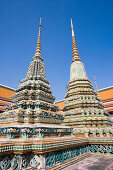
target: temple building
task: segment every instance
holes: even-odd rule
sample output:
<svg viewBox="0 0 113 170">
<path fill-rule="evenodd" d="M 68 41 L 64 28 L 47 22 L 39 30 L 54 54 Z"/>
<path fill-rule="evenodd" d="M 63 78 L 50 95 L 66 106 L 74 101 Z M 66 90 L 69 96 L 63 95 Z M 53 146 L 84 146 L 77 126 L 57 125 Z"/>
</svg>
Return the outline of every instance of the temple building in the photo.
<svg viewBox="0 0 113 170">
<path fill-rule="evenodd" d="M 21 82 L 19 88 L 15 91 L 11 97 L 13 102 L 5 107 L 5 112 L 0 113 L 0 170 L 27 170 L 31 169 L 38 170 L 38 169 L 47 170 L 49 169 L 54 170 L 63 169 L 92 155 L 94 156 L 113 157 L 113 128 L 108 117 L 109 113 L 105 110 L 98 93 L 94 91 L 93 87 L 90 81 L 87 77 L 84 66 L 80 59 L 78 51 L 74 34 L 74 30 L 73 25 L 71 19 L 72 39 L 72 45 L 73 55 L 71 67 L 70 72 L 70 80 L 67 86 L 67 91 L 65 97 L 64 105 L 61 114 L 59 111 L 59 107 L 55 103 L 55 96 L 53 96 L 50 88 L 50 84 L 45 75 L 45 68 L 42 56 L 41 55 L 41 26 L 42 16 L 40 19 L 38 39 L 35 54 L 28 68 L 27 73 L 25 77 Z"/>
<path fill-rule="evenodd" d="M 99 90 L 99 95 L 104 105 L 105 109 L 109 114 L 110 115 L 109 118 L 110 116 L 113 120 L 113 86 L 110 87 L 102 89 Z"/>
<path fill-rule="evenodd" d="M 11 102 L 12 104 L 11 95 L 13 95 L 15 93 L 15 89 L 5 86 L 0 84 L 0 113 L 1 113 L 5 111 L 5 106 L 10 104 Z"/>
</svg>

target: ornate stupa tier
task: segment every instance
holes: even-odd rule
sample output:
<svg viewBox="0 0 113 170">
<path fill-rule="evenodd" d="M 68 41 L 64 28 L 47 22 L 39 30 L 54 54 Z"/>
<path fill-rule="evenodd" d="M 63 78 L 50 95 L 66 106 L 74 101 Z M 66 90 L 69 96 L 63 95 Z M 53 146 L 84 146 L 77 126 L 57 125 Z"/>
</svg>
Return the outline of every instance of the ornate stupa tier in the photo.
<svg viewBox="0 0 113 170">
<path fill-rule="evenodd" d="M 74 79 L 68 83 L 67 87 L 68 89 L 66 95 L 65 94 L 64 110 L 68 110 L 66 109 L 77 107 L 75 108 L 82 107 L 80 108 L 92 107 L 97 108 L 95 107 L 100 108 L 104 108 L 103 104 L 100 99 L 96 94 L 96 92 L 95 92 L 91 83 L 88 79 Z"/>
<path fill-rule="evenodd" d="M 47 92 L 44 90 L 45 91 L 38 89 L 40 90 L 29 89 L 31 90 L 25 89 L 23 90 L 18 92 L 14 95 L 12 97 L 13 102 L 18 102 L 22 100 L 42 100 L 47 102 L 52 103 L 54 102 L 55 98 L 51 93 L 52 92 Z"/>
<path fill-rule="evenodd" d="M 32 79 L 36 79 L 40 77 L 46 78 L 45 77 L 45 69 L 44 65 L 43 60 L 38 57 L 39 58 L 32 59 L 34 60 L 30 63 L 25 79 L 22 81 L 20 82 L 24 82 L 26 80 Z"/>
<path fill-rule="evenodd" d="M 86 109 L 79 108 L 70 110 L 65 112 L 66 119 L 64 121 L 66 125 L 70 125 L 78 127 L 80 127 L 80 125 L 85 126 L 83 127 L 88 126 L 95 126 L 95 127 L 99 125 L 104 126 L 109 124 L 108 121 L 108 115 L 106 111 L 101 109 L 96 109 L 92 107 L 93 108 L 84 108 Z"/>
<path fill-rule="evenodd" d="M 70 70 L 70 80 L 67 86 L 67 91 L 65 96 L 65 100 L 63 109 L 65 117 L 64 122 L 64 124 L 70 126 L 74 128 L 74 133 L 85 133 L 87 137 L 88 135 L 93 134 L 94 137 L 97 132 L 99 132 L 99 133 L 101 137 L 103 135 L 101 133 L 105 131 L 100 129 L 102 128 L 100 127 L 109 129 L 109 133 L 112 133 L 111 127 L 109 127 L 108 115 L 109 115 L 104 109 L 103 103 L 101 101 L 99 95 L 95 91 L 93 88 L 92 84 L 88 78 L 85 71 L 84 65 L 81 61 L 79 55 L 75 38 L 73 25 L 71 20 L 72 40 L 72 62 Z M 96 132 L 94 131 L 94 127 L 96 128 Z"/>
<path fill-rule="evenodd" d="M 16 94 L 12 95 L 12 99 L 13 103 L 12 104 L 7 106 L 5 112 L 1 114 L 0 115 L 0 123 L 3 127 L 0 132 L 1 132 L 0 135 L 4 134 L 11 138 L 15 138 L 13 137 L 20 138 L 29 138 L 30 136 L 34 137 L 39 136 L 37 137 L 42 137 L 49 135 L 53 135 L 58 136 L 66 134 L 69 135 L 71 134 L 71 128 L 63 126 L 61 124 L 64 118 L 62 114 L 58 114 L 59 107 L 54 104 L 55 98 L 52 94 L 49 81 L 46 79 L 45 74 L 45 69 L 43 61 L 43 59 L 41 56 L 41 22 L 42 18 L 40 19 L 39 30 L 38 39 L 37 41 L 36 52 L 28 68 L 28 70 L 26 76 L 21 82 L 20 86 L 17 90 Z"/>
<path fill-rule="evenodd" d="M 9 125 L 9 123 L 14 125 L 17 124 L 23 124 L 23 123 L 28 125 L 29 124 L 34 124 L 36 125 L 40 123 L 53 124 L 60 124 L 64 118 L 63 117 L 61 114 L 56 114 L 56 112 L 54 111 L 52 111 L 52 109 L 54 110 L 55 108 L 52 108 L 55 106 L 52 106 L 51 110 L 46 110 L 44 110 L 43 106 L 41 109 L 39 104 L 36 106 L 40 108 L 34 109 L 32 109 L 33 106 L 31 101 L 31 104 L 29 101 L 28 105 L 27 103 L 24 103 L 20 104 L 22 108 L 11 110 L 8 111 L 3 114 L 3 112 L 0 116 L 0 124 L 5 124 Z M 25 104 L 27 104 L 27 105 L 28 109 L 27 107 L 26 109 L 22 107 L 22 106 L 26 106 Z M 43 102 L 42 104 L 44 104 Z M 49 105 L 48 107 L 50 107 Z M 7 120 L 6 118 L 7 116 Z"/>
</svg>

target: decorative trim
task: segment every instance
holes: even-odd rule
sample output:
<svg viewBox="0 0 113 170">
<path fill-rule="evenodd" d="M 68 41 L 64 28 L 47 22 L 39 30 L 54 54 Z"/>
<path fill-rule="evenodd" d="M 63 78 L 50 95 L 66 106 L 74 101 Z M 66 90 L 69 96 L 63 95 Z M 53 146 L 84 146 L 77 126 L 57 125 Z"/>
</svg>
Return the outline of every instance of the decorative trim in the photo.
<svg viewBox="0 0 113 170">
<path fill-rule="evenodd" d="M 0 87 L 3 88 L 16 92 L 16 89 L 10 88 L 12 87 L 5 86 L 1 84 L 0 83 Z"/>
<path fill-rule="evenodd" d="M 106 91 L 112 89 L 113 89 L 113 86 L 112 86 L 98 90 L 98 92 Z"/>
</svg>

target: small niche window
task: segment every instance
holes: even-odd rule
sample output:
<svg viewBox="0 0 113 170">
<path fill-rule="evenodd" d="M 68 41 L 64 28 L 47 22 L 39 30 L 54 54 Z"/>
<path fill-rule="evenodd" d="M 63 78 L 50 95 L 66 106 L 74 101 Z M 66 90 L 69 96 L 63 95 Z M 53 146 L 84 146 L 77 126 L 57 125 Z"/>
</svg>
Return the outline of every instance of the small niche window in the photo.
<svg viewBox="0 0 113 170">
<path fill-rule="evenodd" d="M 84 115 L 87 115 L 86 111 L 85 113 L 84 111 Z"/>
</svg>

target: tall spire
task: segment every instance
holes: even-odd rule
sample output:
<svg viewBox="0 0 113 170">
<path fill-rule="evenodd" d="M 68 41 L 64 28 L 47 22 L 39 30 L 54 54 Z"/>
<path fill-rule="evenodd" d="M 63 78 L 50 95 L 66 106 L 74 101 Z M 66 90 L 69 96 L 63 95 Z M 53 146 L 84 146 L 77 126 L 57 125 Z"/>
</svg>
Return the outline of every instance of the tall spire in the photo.
<svg viewBox="0 0 113 170">
<path fill-rule="evenodd" d="M 96 89 L 96 94 L 99 99 L 100 99 L 100 98 L 97 85 L 95 74 L 94 73 L 94 78 Z"/>
<path fill-rule="evenodd" d="M 36 55 L 41 56 L 41 27 L 42 15 L 40 18 L 39 31 L 37 43 L 36 50 Z"/>
<path fill-rule="evenodd" d="M 96 92 L 98 92 L 98 87 L 97 86 L 95 74 L 94 75 L 94 79 L 96 88 Z"/>
<path fill-rule="evenodd" d="M 72 62 L 76 61 L 80 61 L 79 55 L 76 42 L 75 38 L 73 25 L 72 21 L 72 17 L 71 19 L 71 23 L 72 37 L 72 55 L 73 57 Z"/>
</svg>

